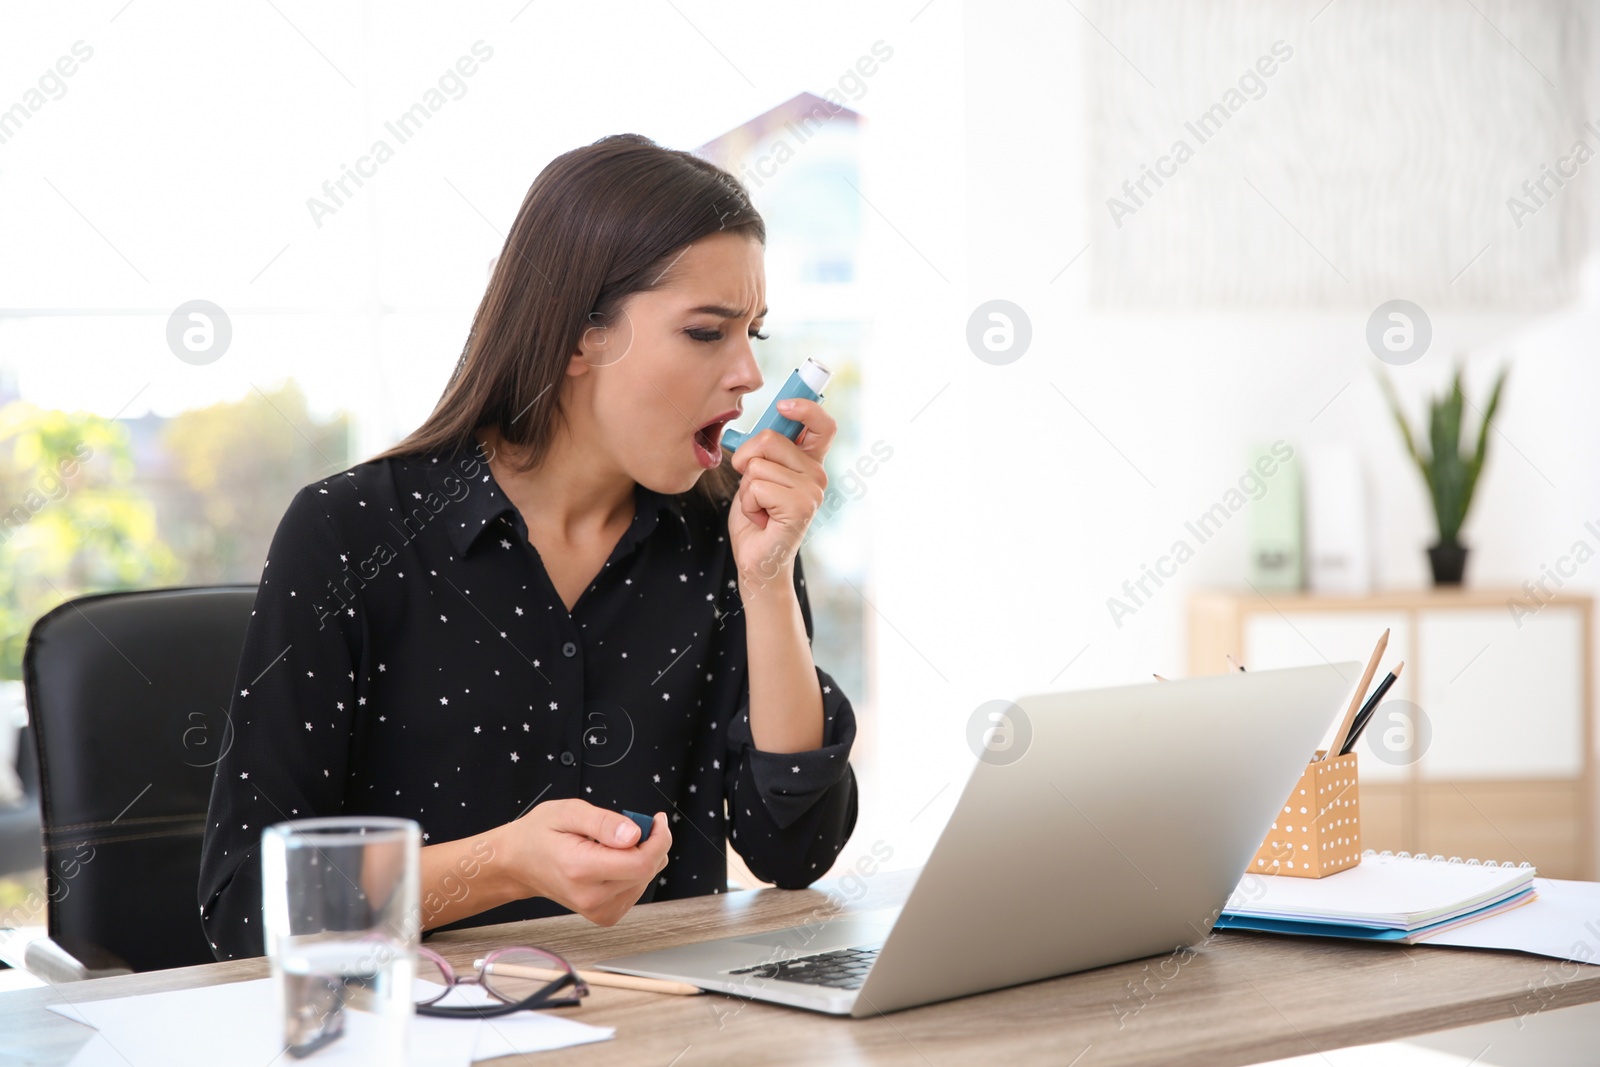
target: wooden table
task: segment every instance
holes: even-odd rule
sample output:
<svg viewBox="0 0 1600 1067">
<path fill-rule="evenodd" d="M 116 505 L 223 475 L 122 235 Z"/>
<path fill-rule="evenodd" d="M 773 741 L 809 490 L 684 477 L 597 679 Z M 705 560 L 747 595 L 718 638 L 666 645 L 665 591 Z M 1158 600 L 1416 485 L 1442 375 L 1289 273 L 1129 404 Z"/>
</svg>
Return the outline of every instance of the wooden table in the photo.
<svg viewBox="0 0 1600 1067">
<path fill-rule="evenodd" d="M 865 1020 L 837 1018 L 714 994 L 680 998 L 597 987 L 571 1018 L 617 1028 L 615 1040 L 535 1056 L 525 1062 L 559 1065 L 846 1064 L 966 1065 L 1002 1057 L 1007 1063 L 1236 1065 L 1385 1040 L 1600 1000 L 1600 968 L 1516 954 L 1463 949 L 1392 946 L 1219 932 L 1187 956 L 1158 957 Z M 599 959 L 729 934 L 757 932 L 805 920 L 831 898 L 817 890 L 761 890 L 639 906 L 614 928 L 599 928 L 574 915 L 442 934 L 427 943 L 460 967 L 494 947 L 524 943 L 551 947 L 582 967 Z M 0 1063 L 64 1064 L 88 1038 L 88 1030 L 45 1009 L 62 996 L 50 988 L 0 994 Z M 258 959 L 81 982 L 69 990 L 73 1002 L 264 977 L 267 963 Z M 911 873 L 880 873 L 845 913 L 900 903 L 915 877 Z"/>
</svg>

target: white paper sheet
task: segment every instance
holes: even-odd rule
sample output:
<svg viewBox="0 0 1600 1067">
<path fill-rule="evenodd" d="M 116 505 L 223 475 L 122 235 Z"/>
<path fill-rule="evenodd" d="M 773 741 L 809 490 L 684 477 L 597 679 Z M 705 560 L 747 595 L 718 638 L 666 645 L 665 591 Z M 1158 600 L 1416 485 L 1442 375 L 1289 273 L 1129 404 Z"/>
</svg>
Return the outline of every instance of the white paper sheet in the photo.
<svg viewBox="0 0 1600 1067">
<path fill-rule="evenodd" d="M 70 1063 L 70 1067 L 197 1067 L 221 1062 L 265 1064 L 279 1060 L 282 1047 L 271 978 L 259 980 L 98 1001 L 84 1001 L 50 1006 L 57 1013 L 95 1028 L 98 1032 Z M 464 1067 L 475 1060 L 560 1048 L 612 1038 L 614 1029 L 592 1026 L 546 1012 L 525 1012 L 487 1020 L 415 1017 L 411 1020 L 407 1067 Z M 304 1061 L 318 1065 L 366 1064 L 360 1032 L 375 1021 L 358 1011 L 346 1016 L 345 1035 Z M 453 992 L 447 1003 L 484 1003 L 490 998 L 472 986 Z M 57 985 L 56 990 L 71 998 L 71 985 Z"/>
<path fill-rule="evenodd" d="M 1600 882 L 1590 882 L 1534 878 L 1537 897 L 1523 906 L 1441 933 L 1418 942 L 1422 946 L 1440 945 L 1515 950 L 1557 958 L 1589 963 L 1600 963 Z"/>
</svg>

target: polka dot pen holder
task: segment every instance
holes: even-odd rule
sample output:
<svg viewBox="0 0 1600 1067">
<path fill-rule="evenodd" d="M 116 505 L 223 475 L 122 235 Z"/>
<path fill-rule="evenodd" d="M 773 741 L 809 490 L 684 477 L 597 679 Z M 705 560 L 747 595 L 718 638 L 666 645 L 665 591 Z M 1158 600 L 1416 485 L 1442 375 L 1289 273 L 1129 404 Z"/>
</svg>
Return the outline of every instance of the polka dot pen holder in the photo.
<svg viewBox="0 0 1600 1067">
<path fill-rule="evenodd" d="M 1253 873 L 1308 878 L 1321 878 L 1358 865 L 1361 853 L 1357 761 L 1356 753 L 1324 759 L 1320 751 L 1294 786 L 1289 797 L 1276 816 L 1266 838 L 1249 865 Z"/>
</svg>

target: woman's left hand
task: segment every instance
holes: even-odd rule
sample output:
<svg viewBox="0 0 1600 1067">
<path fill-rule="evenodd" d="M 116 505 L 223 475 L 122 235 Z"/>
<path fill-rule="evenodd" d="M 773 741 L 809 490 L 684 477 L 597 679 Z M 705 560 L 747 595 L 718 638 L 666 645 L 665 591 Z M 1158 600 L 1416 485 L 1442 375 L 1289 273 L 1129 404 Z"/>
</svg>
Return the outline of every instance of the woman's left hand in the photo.
<svg viewBox="0 0 1600 1067">
<path fill-rule="evenodd" d="M 749 438 L 730 459 L 742 478 L 729 514 L 729 534 L 741 585 L 757 587 L 782 575 L 792 575 L 795 555 L 809 525 L 823 501 L 827 480 L 822 461 L 837 432 L 837 422 L 814 401 L 798 399 L 780 402 L 779 413 L 805 426 L 796 443 L 769 429 Z"/>
</svg>

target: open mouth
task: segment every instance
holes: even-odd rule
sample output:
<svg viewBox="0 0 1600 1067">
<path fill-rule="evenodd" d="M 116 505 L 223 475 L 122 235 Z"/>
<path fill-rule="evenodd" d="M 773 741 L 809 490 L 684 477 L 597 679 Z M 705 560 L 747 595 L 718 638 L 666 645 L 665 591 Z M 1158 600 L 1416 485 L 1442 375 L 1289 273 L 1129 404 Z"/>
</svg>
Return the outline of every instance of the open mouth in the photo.
<svg viewBox="0 0 1600 1067">
<path fill-rule="evenodd" d="M 725 422 L 719 421 L 702 426 L 695 434 L 696 442 L 708 451 L 714 450 L 717 446 Z"/>
<path fill-rule="evenodd" d="M 721 461 L 720 439 L 723 430 L 729 422 L 738 417 L 739 412 L 735 410 L 720 415 L 715 419 L 699 427 L 693 435 L 696 456 L 702 466 L 708 469 L 717 466 Z"/>
</svg>

